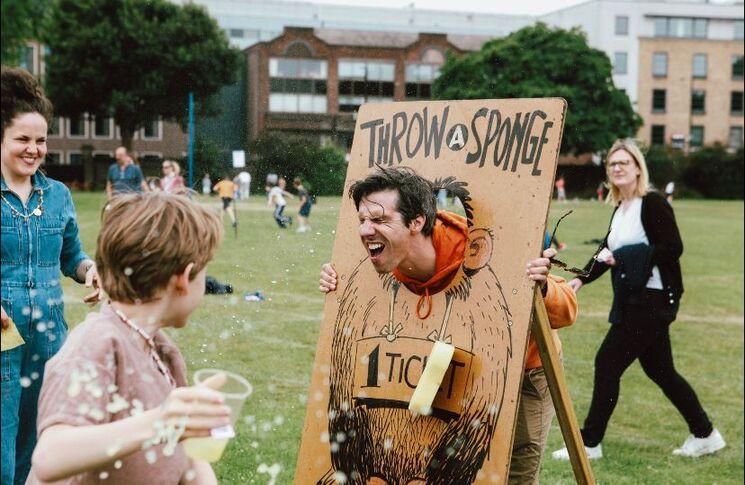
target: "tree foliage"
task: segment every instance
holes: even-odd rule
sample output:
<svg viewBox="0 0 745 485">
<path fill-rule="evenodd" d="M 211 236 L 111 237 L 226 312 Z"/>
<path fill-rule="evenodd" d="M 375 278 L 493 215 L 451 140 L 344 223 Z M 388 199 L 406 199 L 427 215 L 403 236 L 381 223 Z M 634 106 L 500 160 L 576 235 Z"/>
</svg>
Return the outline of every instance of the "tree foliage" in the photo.
<svg viewBox="0 0 745 485">
<path fill-rule="evenodd" d="M 196 98 L 204 101 L 225 85 L 233 82 L 239 63 L 240 53 L 229 46 L 226 36 L 204 8 L 190 3 L 180 6 L 161 0 L 54 0 L 44 26 L 43 40 L 52 52 L 47 58 L 47 91 L 60 115 L 74 116 L 84 112 L 112 116 L 120 127 L 123 143 L 129 147 L 135 131 L 158 117 L 183 123 L 187 115 L 188 93 L 193 92 Z"/>
<path fill-rule="evenodd" d="M 333 146 L 321 146 L 314 140 L 298 136 L 290 136 L 273 133 L 267 133 L 252 142 L 249 147 L 249 152 L 255 160 L 252 164 L 253 168 L 252 175 L 259 185 L 264 182 L 268 173 L 275 173 L 286 178 L 291 185 L 293 177 L 300 177 L 303 181 L 305 187 L 315 195 L 338 195 L 342 193 L 346 174 L 346 163 L 343 151 Z"/>
<path fill-rule="evenodd" d="M 576 29 L 571 30 L 555 29 L 540 23 L 519 30 L 506 37 L 488 41 L 480 51 L 458 57 L 449 55 L 433 88 L 434 97 L 441 99 L 472 99 L 561 97 L 567 100 L 568 106 L 561 149 L 562 153 L 585 153 L 607 150 L 616 139 L 634 135 L 642 121 L 634 112 L 627 95 L 613 86 L 610 61 L 603 51 L 589 47 L 583 33 Z"/>
<path fill-rule="evenodd" d="M 0 59 L 3 64 L 14 64 L 18 62 L 20 53 L 20 48 L 24 46 L 26 41 L 33 39 L 38 35 L 39 21 L 43 16 L 48 0 L 3 0 L 0 4 L 0 20 L 1 24 L 0 33 Z"/>
</svg>

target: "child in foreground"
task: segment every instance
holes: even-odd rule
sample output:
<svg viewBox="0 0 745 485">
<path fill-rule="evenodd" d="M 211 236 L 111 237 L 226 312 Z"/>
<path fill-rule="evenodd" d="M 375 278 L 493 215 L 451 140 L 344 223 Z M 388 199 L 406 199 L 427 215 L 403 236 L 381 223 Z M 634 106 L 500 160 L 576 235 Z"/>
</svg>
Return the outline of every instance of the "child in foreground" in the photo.
<svg viewBox="0 0 745 485">
<path fill-rule="evenodd" d="M 222 225 L 217 215 L 179 195 L 152 193 L 123 195 L 111 200 L 102 213 L 102 227 L 98 238 L 96 259 L 102 287 L 111 300 L 97 313 L 91 313 L 72 331 L 59 353 L 48 362 L 39 402 L 38 426 L 39 440 L 32 459 L 32 468 L 28 483 L 104 483 L 213 484 L 218 482 L 209 463 L 188 458 L 179 442 L 186 437 L 209 436 L 211 429 L 229 424 L 230 410 L 216 390 L 225 382 L 225 375 L 219 374 L 204 387 L 187 387 L 186 364 L 179 350 L 162 329 L 183 328 L 204 295 L 206 266 L 213 256 L 222 236 Z"/>
</svg>

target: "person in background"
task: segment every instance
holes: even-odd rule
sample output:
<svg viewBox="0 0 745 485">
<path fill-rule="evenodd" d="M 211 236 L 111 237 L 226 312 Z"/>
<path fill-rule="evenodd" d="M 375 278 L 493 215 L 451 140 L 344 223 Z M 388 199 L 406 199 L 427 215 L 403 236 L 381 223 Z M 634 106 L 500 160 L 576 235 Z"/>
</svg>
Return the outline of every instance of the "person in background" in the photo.
<svg viewBox="0 0 745 485">
<path fill-rule="evenodd" d="M 110 299 L 99 311 L 91 313 L 74 329 L 58 354 L 49 361 L 39 401 L 39 441 L 33 456 L 33 464 L 27 485 L 53 483 L 63 485 L 101 483 L 126 484 L 218 484 L 210 463 L 189 458 L 179 443 L 184 438 L 210 436 L 210 429 L 229 425 L 230 409 L 216 389 L 225 383 L 225 374 L 218 374 L 202 386 L 188 387 L 186 363 L 179 349 L 162 329 L 183 329 L 204 295 L 206 266 L 213 257 L 222 237 L 222 224 L 214 212 L 180 195 L 154 192 L 145 194 L 128 194 L 112 199 L 102 213 L 96 256 L 103 288 Z"/>
<path fill-rule="evenodd" d="M 671 181 L 666 184 L 665 191 L 666 199 L 668 203 L 672 203 L 675 188 L 675 184 L 674 181 Z"/>
<path fill-rule="evenodd" d="M 296 177 L 293 182 L 293 184 L 297 192 L 300 206 L 297 217 L 299 225 L 297 232 L 303 233 L 311 229 L 308 223 L 309 216 L 312 206 L 312 201 L 309 193 L 304 187 L 300 178 Z"/>
<path fill-rule="evenodd" d="M 184 191 L 185 185 L 183 178 L 180 174 L 180 167 L 177 162 L 170 160 L 164 160 L 162 164 L 163 176 L 160 181 L 160 189 L 165 192 L 170 193 L 174 193 Z"/>
<path fill-rule="evenodd" d="M 561 176 L 556 180 L 555 185 L 557 193 L 557 200 L 562 202 L 566 202 L 565 183 L 563 176 Z"/>
<path fill-rule="evenodd" d="M 250 194 L 250 190 L 251 176 L 249 172 L 243 169 L 237 176 L 237 182 L 239 187 L 238 191 L 240 200 L 248 200 Z"/>
<path fill-rule="evenodd" d="M 211 194 L 212 185 L 209 173 L 205 173 L 203 178 L 202 181 L 202 193 L 206 196 Z"/>
<path fill-rule="evenodd" d="M 604 191 L 605 187 L 605 183 L 601 181 L 598 186 L 596 190 L 597 197 L 597 201 L 602 203 L 603 201 Z"/>
<path fill-rule="evenodd" d="M 593 282 L 610 269 L 614 296 L 609 317 L 611 326 L 596 355 L 594 385 L 590 407 L 581 432 L 588 458 L 601 458 L 603 454 L 601 443 L 619 397 L 621 376 L 637 358 L 647 376 L 657 384 L 683 417 L 691 433 L 680 448 L 674 450 L 672 455 L 694 457 L 716 452 L 726 445 L 719 431 L 714 427 L 693 389 L 674 367 L 670 335 L 670 324 L 675 320 L 683 290 L 680 262 L 683 246 L 672 208 L 659 193 L 650 190 L 648 169 L 643 154 L 631 140 L 617 140 L 607 154 L 606 171 L 610 190 L 608 203 L 616 204 L 608 231 L 597 252 L 585 268 L 589 275 L 571 279 L 569 283 L 576 293 L 586 284 Z M 568 459 L 568 450 L 564 448 L 553 452 L 554 459 Z"/>
<path fill-rule="evenodd" d="M 212 189 L 217 192 L 222 201 L 221 214 L 221 220 L 224 216 L 224 213 L 227 212 L 232 222 L 233 228 L 237 227 L 237 221 L 235 213 L 234 198 L 235 191 L 237 190 L 237 185 L 232 180 L 230 176 L 226 174 Z"/>
<path fill-rule="evenodd" d="M 109 199 L 117 194 L 131 192 L 145 192 L 149 190 L 147 183 L 139 166 L 135 163 L 125 146 L 120 146 L 115 151 L 115 158 L 116 162 L 109 167 L 107 178 L 106 193 Z"/>
<path fill-rule="evenodd" d="M 292 224 L 292 218 L 283 214 L 283 212 L 287 204 L 285 197 L 294 198 L 293 195 L 285 190 L 286 185 L 286 181 L 283 177 L 279 177 L 276 184 L 268 191 L 268 204 L 272 204 L 275 208 L 273 215 L 279 227 L 283 229 Z"/>
<path fill-rule="evenodd" d="M 65 185 L 44 175 L 39 169 L 47 153 L 47 129 L 54 110 L 35 78 L 25 70 L 2 66 L 1 81 L 2 108 L 0 206 L 2 225 L 0 296 L 3 339 L 7 330 L 14 326 L 26 343 L 2 352 L 2 412 L 1 481 L 3 485 L 23 484 L 29 472 L 32 454 L 36 441 L 37 402 L 45 371 L 45 364 L 62 346 L 67 335 L 60 273 L 95 290 L 84 298 L 85 303 L 95 304 L 99 297 L 96 265 L 83 251 L 72 197 Z"/>
</svg>

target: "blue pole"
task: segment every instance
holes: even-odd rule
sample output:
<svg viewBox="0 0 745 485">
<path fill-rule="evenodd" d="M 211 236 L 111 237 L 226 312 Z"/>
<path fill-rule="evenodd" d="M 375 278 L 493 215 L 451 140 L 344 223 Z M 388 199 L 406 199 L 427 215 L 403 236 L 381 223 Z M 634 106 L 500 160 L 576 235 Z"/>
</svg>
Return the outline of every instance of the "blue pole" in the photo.
<svg viewBox="0 0 745 485">
<path fill-rule="evenodd" d="M 188 185 L 191 189 L 193 186 L 193 169 L 195 125 L 194 118 L 194 99 L 193 92 L 189 92 L 188 97 Z"/>
</svg>

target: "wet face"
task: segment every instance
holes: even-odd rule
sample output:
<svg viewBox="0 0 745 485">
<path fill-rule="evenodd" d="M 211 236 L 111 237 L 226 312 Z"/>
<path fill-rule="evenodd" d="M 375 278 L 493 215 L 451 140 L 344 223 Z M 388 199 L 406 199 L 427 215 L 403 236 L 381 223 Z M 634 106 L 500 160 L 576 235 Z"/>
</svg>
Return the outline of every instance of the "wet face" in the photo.
<svg viewBox="0 0 745 485">
<path fill-rule="evenodd" d="M 403 217 L 397 210 L 398 200 L 398 193 L 394 190 L 388 190 L 373 193 L 361 199 L 358 210 L 360 240 L 370 256 L 370 260 L 378 273 L 388 273 L 397 267 L 408 257 L 412 242 L 413 232 L 405 225 Z"/>
<path fill-rule="evenodd" d="M 40 113 L 23 113 L 16 116 L 5 129 L 2 141 L 1 155 L 2 171 L 6 177 L 20 178 L 31 177 L 42 163 L 47 152 L 47 122 Z"/>
<path fill-rule="evenodd" d="M 627 151 L 623 149 L 619 149 L 610 156 L 607 163 L 607 172 L 609 181 L 616 187 L 620 189 L 628 189 L 633 191 L 638 183 L 638 179 L 641 174 L 641 171 L 632 155 Z"/>
</svg>

